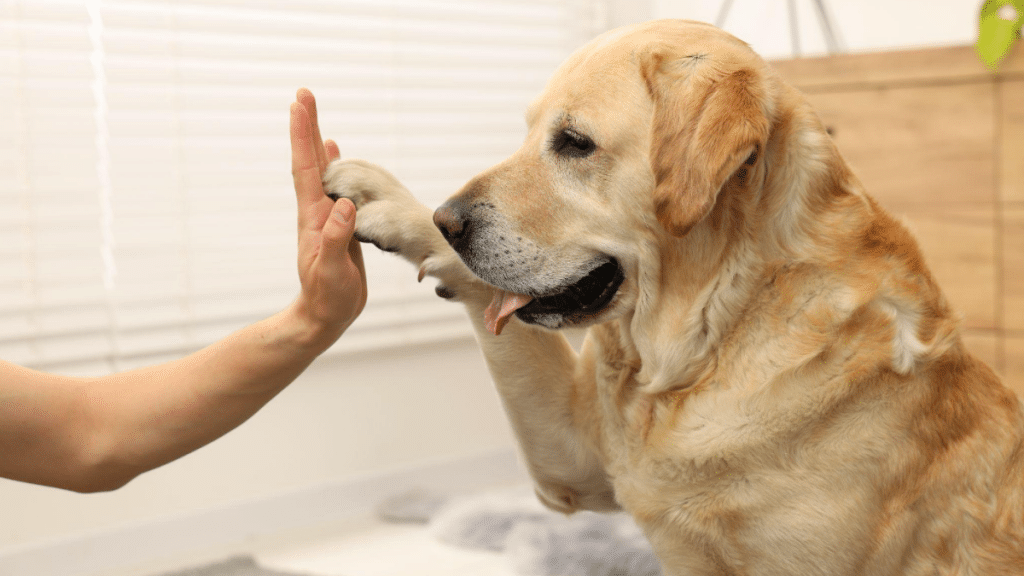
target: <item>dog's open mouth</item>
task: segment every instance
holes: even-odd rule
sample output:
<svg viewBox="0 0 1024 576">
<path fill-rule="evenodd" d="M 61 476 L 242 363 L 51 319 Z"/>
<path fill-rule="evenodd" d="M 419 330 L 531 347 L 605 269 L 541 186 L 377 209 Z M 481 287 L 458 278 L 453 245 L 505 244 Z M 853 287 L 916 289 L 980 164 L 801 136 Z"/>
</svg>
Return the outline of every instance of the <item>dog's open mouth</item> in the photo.
<svg viewBox="0 0 1024 576">
<path fill-rule="evenodd" d="M 535 297 L 511 293 L 496 289 L 493 300 L 485 312 L 485 318 L 488 330 L 498 336 L 513 313 L 525 322 L 545 325 L 553 328 L 570 323 L 575 323 L 595 315 L 611 302 L 624 280 L 624 274 L 616 259 L 610 258 L 576 282 L 555 292 Z"/>
</svg>

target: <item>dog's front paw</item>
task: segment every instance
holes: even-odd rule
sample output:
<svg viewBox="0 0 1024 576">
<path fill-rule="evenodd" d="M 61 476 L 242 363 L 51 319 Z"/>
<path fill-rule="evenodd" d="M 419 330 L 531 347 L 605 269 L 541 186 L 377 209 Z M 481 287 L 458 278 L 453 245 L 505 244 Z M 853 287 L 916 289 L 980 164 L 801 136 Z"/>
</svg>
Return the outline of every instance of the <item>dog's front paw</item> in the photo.
<svg viewBox="0 0 1024 576">
<path fill-rule="evenodd" d="M 371 243 L 384 251 L 395 252 L 419 265 L 444 240 L 432 222 L 432 211 L 421 203 L 391 174 L 378 166 L 362 160 L 336 160 L 328 166 L 323 179 L 325 194 L 336 200 L 343 197 L 350 199 L 356 207 L 357 213 L 355 236 L 359 241 Z"/>
<path fill-rule="evenodd" d="M 357 159 L 337 159 L 329 164 L 323 176 L 324 192 L 334 200 L 344 197 L 352 201 L 358 210 L 372 202 L 383 200 L 395 202 L 418 203 L 411 193 L 389 172 L 383 168 L 369 162 Z"/>
</svg>

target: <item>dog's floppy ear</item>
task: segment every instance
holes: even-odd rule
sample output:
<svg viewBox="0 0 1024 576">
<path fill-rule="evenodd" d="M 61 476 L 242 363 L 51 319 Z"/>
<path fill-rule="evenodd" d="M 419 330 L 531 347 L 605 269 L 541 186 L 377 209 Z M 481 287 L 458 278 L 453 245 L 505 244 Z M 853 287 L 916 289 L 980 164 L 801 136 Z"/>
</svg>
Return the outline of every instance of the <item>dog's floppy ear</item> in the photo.
<svg viewBox="0 0 1024 576">
<path fill-rule="evenodd" d="M 710 213 L 720 190 L 743 164 L 763 151 L 769 135 L 769 121 L 764 110 L 765 84 L 757 72 L 744 68 L 729 72 L 719 71 L 717 66 L 701 55 L 671 60 L 653 53 L 642 68 L 654 105 L 652 129 L 651 162 L 655 179 L 654 204 L 658 220 L 667 231 L 677 237 L 685 236 L 693 226 Z"/>
</svg>

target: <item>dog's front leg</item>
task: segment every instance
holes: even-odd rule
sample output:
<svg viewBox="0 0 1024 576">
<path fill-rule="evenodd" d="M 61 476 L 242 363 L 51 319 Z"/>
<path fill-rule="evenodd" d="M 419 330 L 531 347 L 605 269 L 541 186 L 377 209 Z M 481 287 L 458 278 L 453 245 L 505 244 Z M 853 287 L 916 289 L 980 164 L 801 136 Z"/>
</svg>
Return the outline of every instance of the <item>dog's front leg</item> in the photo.
<svg viewBox="0 0 1024 576">
<path fill-rule="evenodd" d="M 588 409 L 579 399 L 593 396 L 593 382 L 589 371 L 581 369 L 578 356 L 563 335 L 514 320 L 505 327 L 500 336 L 493 335 L 485 325 L 484 310 L 489 300 L 474 300 L 465 302 L 490 371 L 535 483 L 538 497 L 547 507 L 567 513 L 581 509 L 606 511 L 619 509 L 607 473 L 597 453 L 596 438 L 600 432 L 587 430 L 587 426 L 596 424 L 597 413 L 582 414 Z"/>
<path fill-rule="evenodd" d="M 337 160 L 329 166 L 324 179 L 325 190 L 329 196 L 350 198 L 357 207 L 356 237 L 386 250 L 397 253 L 419 267 L 421 276 L 430 275 L 441 280 L 436 291 L 440 296 L 465 303 L 489 368 L 523 452 L 541 500 L 550 507 L 565 512 L 581 509 L 603 510 L 618 509 L 612 489 L 591 438 L 595 435 L 581 429 L 580 422 L 592 422 L 595 415 L 576 413 L 583 408 L 575 402 L 580 396 L 589 397 L 594 384 L 584 370 L 578 370 L 577 355 L 562 334 L 527 325 L 517 320 L 510 322 L 501 336 L 495 336 L 486 327 L 484 312 L 493 297 L 493 289 L 470 272 L 433 224 L 433 211 L 419 202 L 390 173 L 370 163 L 357 160 Z"/>
</svg>

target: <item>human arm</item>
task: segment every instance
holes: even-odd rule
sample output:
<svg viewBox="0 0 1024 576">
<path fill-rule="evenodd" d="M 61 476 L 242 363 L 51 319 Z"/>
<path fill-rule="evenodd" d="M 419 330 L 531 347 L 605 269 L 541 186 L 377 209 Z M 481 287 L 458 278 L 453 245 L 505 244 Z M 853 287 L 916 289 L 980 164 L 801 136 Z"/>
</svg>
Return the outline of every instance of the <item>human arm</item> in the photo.
<svg viewBox="0 0 1024 576">
<path fill-rule="evenodd" d="M 330 158 L 338 156 L 334 143 L 323 144 L 317 125 L 315 101 L 309 92 L 301 89 L 291 111 L 292 169 L 298 203 L 299 256 L 298 263 L 302 291 L 297 299 L 282 312 L 245 328 L 183 359 L 94 379 L 55 376 L 0 361 L 0 477 L 87 492 L 109 490 L 121 486 L 139 474 L 173 460 L 212 441 L 244 422 L 292 381 L 352 323 L 366 303 L 366 283 L 359 243 L 352 239 L 355 209 L 349 201 L 333 202 L 324 195 L 320 177 Z"/>
</svg>

